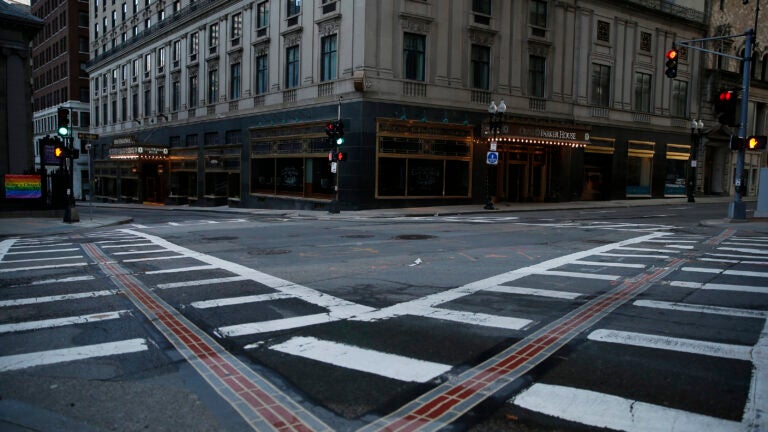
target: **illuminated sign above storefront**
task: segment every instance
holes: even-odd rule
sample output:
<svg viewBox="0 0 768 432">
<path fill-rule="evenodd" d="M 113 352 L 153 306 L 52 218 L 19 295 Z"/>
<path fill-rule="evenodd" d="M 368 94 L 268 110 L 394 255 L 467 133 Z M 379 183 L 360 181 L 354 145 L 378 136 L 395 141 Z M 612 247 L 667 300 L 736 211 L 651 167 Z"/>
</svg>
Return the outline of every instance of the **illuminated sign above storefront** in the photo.
<svg viewBox="0 0 768 432">
<path fill-rule="evenodd" d="M 590 142 L 589 128 L 570 125 L 542 125 L 505 122 L 500 129 L 500 134 L 497 139 L 499 141 L 505 141 L 515 143 L 549 145 L 579 147 L 584 147 Z"/>
</svg>

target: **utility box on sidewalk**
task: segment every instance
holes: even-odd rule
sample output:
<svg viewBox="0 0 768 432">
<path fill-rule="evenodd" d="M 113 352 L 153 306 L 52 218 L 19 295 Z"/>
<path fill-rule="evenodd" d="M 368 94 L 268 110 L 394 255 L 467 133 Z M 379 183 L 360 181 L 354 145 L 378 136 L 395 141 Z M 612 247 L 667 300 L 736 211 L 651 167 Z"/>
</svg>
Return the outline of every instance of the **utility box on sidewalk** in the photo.
<svg viewBox="0 0 768 432">
<path fill-rule="evenodd" d="M 758 194 L 757 207 L 754 214 L 754 217 L 768 217 L 768 168 L 761 168 L 760 173 L 760 178 L 758 190 Z"/>
</svg>

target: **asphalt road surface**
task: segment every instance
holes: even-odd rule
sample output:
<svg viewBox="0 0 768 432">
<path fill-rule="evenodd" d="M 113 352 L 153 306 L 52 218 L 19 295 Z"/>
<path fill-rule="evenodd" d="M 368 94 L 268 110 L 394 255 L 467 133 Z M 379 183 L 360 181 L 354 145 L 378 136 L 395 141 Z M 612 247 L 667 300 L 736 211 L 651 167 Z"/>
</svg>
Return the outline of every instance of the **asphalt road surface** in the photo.
<svg viewBox="0 0 768 432">
<path fill-rule="evenodd" d="M 502 430 L 755 431 L 768 429 L 768 230 L 765 224 L 700 224 L 700 220 L 724 218 L 727 203 L 637 208 L 418 217 L 363 218 L 352 212 L 335 215 L 270 215 L 133 209 L 131 224 L 55 236 L 33 236 L 0 240 L 0 430 L 182 430 L 186 431 L 295 430 Z M 118 210 L 98 208 L 92 211 L 108 214 Z"/>
</svg>

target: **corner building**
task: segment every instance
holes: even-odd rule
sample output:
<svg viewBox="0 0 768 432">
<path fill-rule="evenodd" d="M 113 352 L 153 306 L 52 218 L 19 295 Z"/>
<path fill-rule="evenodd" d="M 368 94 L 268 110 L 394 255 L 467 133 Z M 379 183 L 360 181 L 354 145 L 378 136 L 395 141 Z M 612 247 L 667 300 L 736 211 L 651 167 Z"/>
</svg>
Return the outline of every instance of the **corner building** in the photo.
<svg viewBox="0 0 768 432">
<path fill-rule="evenodd" d="M 665 77 L 665 53 L 676 39 L 704 38 L 707 20 L 703 1 L 393 0 L 273 0 L 269 1 L 153 0 L 91 0 L 91 133 L 99 136 L 92 150 L 97 197 L 105 200 L 285 208 L 329 208 L 337 197 L 343 209 L 466 203 L 536 201 L 684 196 L 691 146 L 690 119 L 703 117 L 698 52 L 681 52 L 678 75 L 673 79 Z M 344 121 L 346 159 L 332 172 L 328 154 L 334 146 L 325 132 L 325 124 L 338 118 Z M 496 149 L 497 166 L 486 164 L 491 147 Z M 488 106 L 503 106 L 507 110 L 490 115 Z"/>
</svg>

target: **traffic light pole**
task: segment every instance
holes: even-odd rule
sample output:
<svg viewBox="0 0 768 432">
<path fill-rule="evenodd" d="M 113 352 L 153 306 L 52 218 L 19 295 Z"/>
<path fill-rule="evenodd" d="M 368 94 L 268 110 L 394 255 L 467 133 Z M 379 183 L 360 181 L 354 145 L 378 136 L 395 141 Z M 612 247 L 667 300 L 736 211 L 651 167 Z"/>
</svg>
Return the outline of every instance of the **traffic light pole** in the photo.
<svg viewBox="0 0 768 432">
<path fill-rule="evenodd" d="M 333 199 L 330 206 L 328 212 L 332 214 L 339 214 L 340 212 L 339 190 L 340 186 L 340 171 L 341 163 L 338 161 L 334 162 L 331 162 L 336 164 L 335 176 L 335 181 Z M 336 135 L 330 138 L 332 146 L 332 152 L 338 153 L 337 139 Z M 341 101 L 343 97 L 339 96 L 337 111 L 337 121 L 340 122 L 341 120 Z"/>
</svg>

